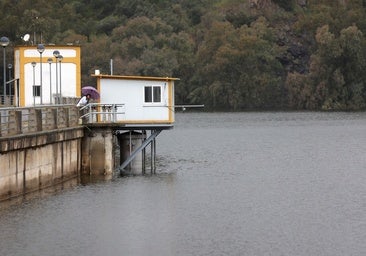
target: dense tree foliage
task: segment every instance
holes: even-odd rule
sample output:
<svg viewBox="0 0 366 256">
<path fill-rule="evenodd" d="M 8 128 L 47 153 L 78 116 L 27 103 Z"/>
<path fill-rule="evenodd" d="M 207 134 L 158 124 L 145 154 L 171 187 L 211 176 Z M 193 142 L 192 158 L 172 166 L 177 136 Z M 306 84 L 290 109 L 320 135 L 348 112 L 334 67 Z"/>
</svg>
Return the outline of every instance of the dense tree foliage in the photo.
<svg viewBox="0 0 366 256">
<path fill-rule="evenodd" d="M 90 75 L 98 68 L 103 73 L 110 73 L 110 60 L 113 59 L 114 74 L 180 77 L 176 90 L 176 103 L 205 104 L 207 110 L 293 109 L 330 110 L 357 110 L 366 108 L 366 69 L 365 35 L 366 31 L 365 0 L 203 0 L 199 1 L 183 0 L 61 0 L 50 1 L 42 0 L 2 0 L 0 4 L 1 19 L 0 35 L 9 37 L 13 45 L 24 44 L 20 37 L 27 33 L 31 34 L 31 43 L 79 44 L 82 48 L 82 84 L 95 83 Z M 12 54 L 11 47 L 6 47 L 7 54 Z"/>
</svg>

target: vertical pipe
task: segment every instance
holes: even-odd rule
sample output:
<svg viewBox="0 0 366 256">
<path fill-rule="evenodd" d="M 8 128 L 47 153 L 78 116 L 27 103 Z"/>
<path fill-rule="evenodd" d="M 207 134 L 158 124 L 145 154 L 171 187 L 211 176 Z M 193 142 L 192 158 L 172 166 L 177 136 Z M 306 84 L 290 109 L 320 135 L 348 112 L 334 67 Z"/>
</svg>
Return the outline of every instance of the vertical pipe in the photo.
<svg viewBox="0 0 366 256">
<path fill-rule="evenodd" d="M 129 131 L 129 156 L 131 156 L 132 150 L 132 133 L 133 132 Z M 131 170 L 132 163 L 132 161 L 129 165 L 129 166 Z"/>
<path fill-rule="evenodd" d="M 151 147 L 150 152 L 150 174 L 153 174 L 153 141 L 151 141 L 150 144 Z M 151 135 L 153 131 L 151 129 Z"/>
<path fill-rule="evenodd" d="M 142 153 L 142 174 L 144 175 L 146 172 L 146 148 L 143 148 Z M 142 132 L 142 142 L 143 144 L 144 140 L 146 140 L 146 130 L 145 130 L 143 131 Z"/>
<path fill-rule="evenodd" d="M 55 98 L 57 102 L 55 103 L 59 104 L 60 103 L 59 101 L 59 97 L 58 82 L 58 72 L 57 61 L 57 57 L 56 60 L 56 98 Z"/>
<path fill-rule="evenodd" d="M 60 65 L 59 67 L 60 69 L 60 85 L 59 83 L 60 87 L 60 100 L 59 100 L 62 104 L 62 80 L 61 69 L 62 63 L 61 65 L 62 61 L 62 58 L 60 58 L 60 63 L 59 61 Z"/>
<path fill-rule="evenodd" d="M 32 62 L 33 70 L 33 104 L 35 107 L 35 67 L 36 63 L 34 62 Z"/>
<path fill-rule="evenodd" d="M 41 43 L 37 45 L 37 51 L 39 52 L 40 56 L 40 104 L 43 104 L 43 84 L 42 77 L 43 79 L 42 74 L 42 65 L 43 67 L 42 60 L 42 53 L 44 52 L 45 48 L 43 44 Z"/>
<path fill-rule="evenodd" d="M 155 137 L 153 141 L 154 149 L 153 147 L 154 151 L 153 155 L 154 157 L 154 175 L 156 172 L 156 141 Z"/>
<path fill-rule="evenodd" d="M 5 46 L 3 46 L 3 78 L 4 94 L 4 98 L 3 96 L 4 103 L 5 105 L 5 99 L 7 94 L 6 89 L 6 66 L 5 68 L 6 64 L 6 55 Z"/>
<path fill-rule="evenodd" d="M 52 58 L 49 58 L 48 60 L 49 66 L 50 82 L 50 89 L 49 87 L 50 91 L 50 104 L 52 104 L 52 73 L 51 75 L 52 69 L 52 65 L 51 67 L 52 63 Z"/>
<path fill-rule="evenodd" d="M 113 75 L 113 59 L 110 59 L 110 74 Z"/>
<path fill-rule="evenodd" d="M 0 44 L 3 48 L 3 87 L 4 85 L 3 91 L 4 89 L 3 94 L 3 98 L 5 104 L 6 92 L 6 59 L 6 53 L 5 49 L 9 44 L 10 43 L 9 38 L 8 38 L 4 36 L 0 38 Z M 2 103 L 1 101 L 0 103 Z"/>
<path fill-rule="evenodd" d="M 146 172 L 146 157 L 145 159 L 146 155 L 146 152 L 145 147 L 142 151 L 142 174 L 144 175 Z"/>
<path fill-rule="evenodd" d="M 40 102 L 42 106 L 43 102 L 43 94 L 42 90 L 43 92 L 42 76 L 42 52 L 40 52 Z"/>
<path fill-rule="evenodd" d="M 62 98 L 62 83 L 61 85 L 62 77 L 61 72 L 62 62 L 63 58 L 61 54 L 60 56 L 59 54 L 58 59 L 60 63 L 60 101 L 62 104 L 61 100 Z"/>
<path fill-rule="evenodd" d="M 12 78 L 11 72 L 12 66 L 13 65 L 9 63 L 8 66 L 8 83 L 9 85 L 7 85 L 9 88 L 10 104 L 13 105 L 14 105 L 14 99 L 13 99 L 11 91 L 12 91 L 11 88 L 12 87 L 11 84 L 14 82 L 11 82 Z"/>
<path fill-rule="evenodd" d="M 19 94 L 19 79 L 16 79 L 15 88 L 14 87 L 16 98 L 16 107 L 19 107 L 19 101 L 20 103 Z"/>
</svg>

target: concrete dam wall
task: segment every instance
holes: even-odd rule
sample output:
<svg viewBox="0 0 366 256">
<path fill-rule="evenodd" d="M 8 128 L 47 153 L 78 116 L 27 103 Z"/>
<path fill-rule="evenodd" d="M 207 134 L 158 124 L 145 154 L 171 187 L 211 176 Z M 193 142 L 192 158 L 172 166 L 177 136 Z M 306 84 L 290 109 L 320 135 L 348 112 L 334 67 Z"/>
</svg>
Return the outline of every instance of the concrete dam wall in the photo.
<svg viewBox="0 0 366 256">
<path fill-rule="evenodd" d="M 83 126 L 79 125 L 78 120 L 79 116 L 78 109 L 73 106 L 55 106 L 45 107 L 43 106 L 39 108 L 26 108 L 0 109 L 1 130 L 0 143 L 0 201 L 16 197 L 48 187 L 52 186 L 78 176 L 81 163 L 81 141 L 84 135 Z"/>
</svg>

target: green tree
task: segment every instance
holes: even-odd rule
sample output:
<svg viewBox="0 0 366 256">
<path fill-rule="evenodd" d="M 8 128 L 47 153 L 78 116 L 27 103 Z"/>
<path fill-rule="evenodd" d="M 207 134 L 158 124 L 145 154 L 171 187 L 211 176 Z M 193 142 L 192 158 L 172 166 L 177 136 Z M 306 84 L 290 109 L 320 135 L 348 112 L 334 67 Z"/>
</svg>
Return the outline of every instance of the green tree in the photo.
<svg viewBox="0 0 366 256">
<path fill-rule="evenodd" d="M 355 26 L 351 26 L 341 31 L 339 37 L 329 31 L 329 26 L 325 25 L 317 30 L 316 39 L 318 46 L 318 51 L 311 57 L 310 72 L 302 82 L 297 79 L 298 75 L 295 74 L 288 77 L 286 85 L 289 92 L 290 105 L 294 106 L 294 102 L 295 94 L 300 95 L 296 100 L 300 103 L 296 106 L 305 108 L 316 109 L 321 108 L 327 110 L 358 109 L 365 107 L 365 78 L 364 71 L 366 67 L 365 62 L 365 52 L 364 47 L 365 43 L 362 32 Z"/>
<path fill-rule="evenodd" d="M 272 46 L 273 32 L 264 18 L 260 18 L 249 27 L 243 26 L 236 30 L 231 24 L 223 22 L 215 24 L 207 34 L 205 43 L 199 50 L 199 54 L 202 65 L 198 73 L 200 77 L 206 78 L 204 86 L 207 90 L 193 90 L 192 95 L 197 101 L 197 92 L 205 93 L 200 98 L 209 108 L 216 109 L 230 109 L 237 110 L 278 107 L 281 106 L 283 99 L 283 86 L 281 86 L 282 80 L 279 74 L 283 73 L 282 67 L 276 57 L 279 53 L 280 49 Z"/>
</svg>

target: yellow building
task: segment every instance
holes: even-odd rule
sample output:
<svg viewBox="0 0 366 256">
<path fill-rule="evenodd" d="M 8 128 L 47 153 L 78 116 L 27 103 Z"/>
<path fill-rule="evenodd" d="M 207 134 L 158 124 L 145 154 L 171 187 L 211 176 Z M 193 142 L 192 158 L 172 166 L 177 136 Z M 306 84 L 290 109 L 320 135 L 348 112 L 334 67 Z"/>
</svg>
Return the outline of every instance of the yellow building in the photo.
<svg viewBox="0 0 366 256">
<path fill-rule="evenodd" d="M 20 106 L 26 106 L 56 104 L 64 103 L 66 98 L 71 98 L 80 97 L 81 89 L 81 51 L 80 46 L 68 45 L 43 45 L 43 47 L 39 45 L 31 46 L 19 46 L 14 48 L 14 77 L 19 79 L 19 88 L 15 88 L 14 99 L 15 105 Z M 58 55 L 55 56 L 58 50 Z"/>
</svg>

